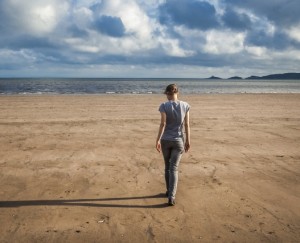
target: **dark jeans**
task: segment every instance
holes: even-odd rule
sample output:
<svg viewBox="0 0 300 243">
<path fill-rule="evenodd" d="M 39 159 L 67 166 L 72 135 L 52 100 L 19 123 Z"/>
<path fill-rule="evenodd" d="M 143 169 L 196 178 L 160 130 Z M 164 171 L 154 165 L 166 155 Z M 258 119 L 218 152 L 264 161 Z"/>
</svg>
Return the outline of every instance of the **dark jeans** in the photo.
<svg viewBox="0 0 300 243">
<path fill-rule="evenodd" d="M 171 199 L 175 199 L 176 192 L 177 188 L 178 178 L 178 168 L 182 154 L 183 154 L 184 148 L 183 140 L 175 141 L 161 140 L 161 146 L 164 159 L 165 163 L 165 176 L 166 186 L 168 193 L 168 197 Z"/>
</svg>

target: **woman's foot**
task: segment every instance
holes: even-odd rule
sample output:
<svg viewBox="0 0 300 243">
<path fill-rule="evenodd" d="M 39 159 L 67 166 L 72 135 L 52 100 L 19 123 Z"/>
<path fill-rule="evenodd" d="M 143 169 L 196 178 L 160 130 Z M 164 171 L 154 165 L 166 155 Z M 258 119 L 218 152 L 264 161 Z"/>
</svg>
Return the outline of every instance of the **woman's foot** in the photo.
<svg viewBox="0 0 300 243">
<path fill-rule="evenodd" d="M 168 201 L 168 205 L 171 206 L 175 206 L 175 199 L 169 199 Z"/>
</svg>

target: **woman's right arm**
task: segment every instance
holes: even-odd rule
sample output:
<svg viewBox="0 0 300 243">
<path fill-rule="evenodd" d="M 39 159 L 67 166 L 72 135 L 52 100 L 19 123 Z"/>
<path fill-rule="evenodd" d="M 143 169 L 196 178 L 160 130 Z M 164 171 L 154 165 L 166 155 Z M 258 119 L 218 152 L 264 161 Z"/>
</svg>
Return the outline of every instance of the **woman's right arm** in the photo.
<svg viewBox="0 0 300 243">
<path fill-rule="evenodd" d="M 158 133 L 156 141 L 156 148 L 158 152 L 161 152 L 161 145 L 160 141 L 166 125 L 166 113 L 162 112 L 161 113 L 161 120 Z"/>
</svg>

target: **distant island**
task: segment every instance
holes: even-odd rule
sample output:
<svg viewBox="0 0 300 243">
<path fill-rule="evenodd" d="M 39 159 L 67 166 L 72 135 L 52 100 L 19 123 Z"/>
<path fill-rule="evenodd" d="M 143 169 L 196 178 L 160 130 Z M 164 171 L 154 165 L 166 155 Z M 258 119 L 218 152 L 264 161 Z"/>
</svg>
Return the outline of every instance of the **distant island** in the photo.
<svg viewBox="0 0 300 243">
<path fill-rule="evenodd" d="M 212 76 L 208 78 L 206 79 L 221 79 L 223 78 Z"/>
<path fill-rule="evenodd" d="M 300 78 L 300 73 L 285 73 L 281 74 L 274 74 L 263 76 L 251 76 L 244 79 L 249 80 L 261 80 L 265 79 L 278 80 L 294 80 L 292 79 L 299 80 Z M 243 78 L 238 76 L 234 76 L 227 79 L 234 80 L 243 79 Z M 214 76 L 212 76 L 210 77 L 205 79 L 222 79 L 222 78 Z"/>
<path fill-rule="evenodd" d="M 243 78 L 238 76 L 234 76 L 229 78 L 227 79 L 243 79 Z"/>
<path fill-rule="evenodd" d="M 282 74 L 274 74 L 258 77 L 260 76 L 251 76 L 245 79 L 287 79 L 285 80 L 292 79 L 300 79 L 300 73 L 286 73 Z"/>
</svg>

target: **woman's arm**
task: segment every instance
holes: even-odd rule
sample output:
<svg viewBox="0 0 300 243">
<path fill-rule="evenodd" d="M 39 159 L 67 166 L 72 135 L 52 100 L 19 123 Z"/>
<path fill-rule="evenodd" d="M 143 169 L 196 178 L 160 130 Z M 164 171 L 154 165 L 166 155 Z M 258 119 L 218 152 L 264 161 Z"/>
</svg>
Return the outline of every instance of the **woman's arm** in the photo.
<svg viewBox="0 0 300 243">
<path fill-rule="evenodd" d="M 186 114 L 184 121 L 185 130 L 186 134 L 185 148 L 185 152 L 188 152 L 190 148 L 190 131 L 189 116 L 189 110 Z"/>
<path fill-rule="evenodd" d="M 161 145 L 160 141 L 166 125 L 166 113 L 162 112 L 161 113 L 161 120 L 158 133 L 156 141 L 156 148 L 158 152 L 161 152 Z"/>
</svg>

